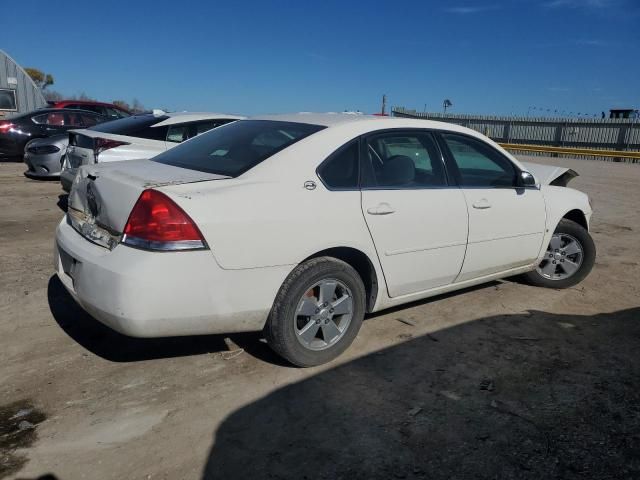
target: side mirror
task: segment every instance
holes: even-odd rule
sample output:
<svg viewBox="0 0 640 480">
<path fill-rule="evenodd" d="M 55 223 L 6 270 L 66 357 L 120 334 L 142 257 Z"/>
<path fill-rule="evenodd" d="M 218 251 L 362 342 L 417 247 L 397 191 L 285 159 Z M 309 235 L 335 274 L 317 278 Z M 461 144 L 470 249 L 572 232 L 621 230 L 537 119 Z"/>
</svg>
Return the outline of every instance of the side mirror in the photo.
<svg viewBox="0 0 640 480">
<path fill-rule="evenodd" d="M 519 182 L 521 187 L 535 187 L 537 186 L 535 178 L 532 174 L 526 171 L 522 171 L 520 174 Z"/>
</svg>

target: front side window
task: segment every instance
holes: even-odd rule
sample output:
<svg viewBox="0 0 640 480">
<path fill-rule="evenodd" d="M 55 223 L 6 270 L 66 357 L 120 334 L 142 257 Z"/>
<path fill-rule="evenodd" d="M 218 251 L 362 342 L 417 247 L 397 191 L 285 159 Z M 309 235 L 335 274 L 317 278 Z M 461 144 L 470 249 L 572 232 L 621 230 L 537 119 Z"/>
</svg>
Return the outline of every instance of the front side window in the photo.
<svg viewBox="0 0 640 480">
<path fill-rule="evenodd" d="M 84 112 L 77 115 L 79 116 L 81 123 L 81 125 L 85 127 L 90 127 L 95 125 L 101 121 L 102 117 L 89 113 Z"/>
<path fill-rule="evenodd" d="M 428 132 L 386 133 L 372 137 L 367 140 L 366 150 L 371 173 L 367 176 L 366 187 L 373 188 L 424 188 L 445 186 L 447 182 L 440 152 L 432 135 Z"/>
<path fill-rule="evenodd" d="M 153 161 L 183 168 L 234 177 L 238 176 L 280 151 L 324 128 L 323 126 L 300 123 L 265 120 L 241 120 L 212 130 L 154 157 Z"/>
<path fill-rule="evenodd" d="M 455 134 L 444 133 L 442 135 L 458 168 L 460 185 L 464 187 L 512 188 L 516 186 L 516 170 L 512 162 L 486 143 L 468 136 Z"/>
<path fill-rule="evenodd" d="M 318 175 L 326 186 L 330 189 L 357 189 L 359 176 L 359 142 L 356 140 L 339 149 L 325 160 L 318 169 Z"/>
</svg>

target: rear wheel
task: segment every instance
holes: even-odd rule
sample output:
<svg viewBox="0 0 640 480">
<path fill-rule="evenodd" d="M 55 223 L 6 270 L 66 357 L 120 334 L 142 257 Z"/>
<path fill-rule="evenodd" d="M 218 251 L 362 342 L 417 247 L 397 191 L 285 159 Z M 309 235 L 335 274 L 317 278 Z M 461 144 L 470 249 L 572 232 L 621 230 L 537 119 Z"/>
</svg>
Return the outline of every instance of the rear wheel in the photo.
<svg viewBox="0 0 640 480">
<path fill-rule="evenodd" d="M 596 249 L 592 238 L 585 228 L 571 220 L 563 219 L 558 225 L 551 239 L 543 258 L 535 270 L 524 275 L 525 279 L 533 285 L 554 288 L 568 288 L 582 281 L 590 272 L 595 262 Z"/>
<path fill-rule="evenodd" d="M 347 263 L 331 257 L 320 257 L 301 264 L 288 276 L 278 293 L 265 328 L 265 336 L 270 346 L 279 354 L 295 365 L 305 367 L 323 364 L 335 358 L 345 351 L 355 338 L 361 326 L 365 310 L 365 289 L 359 274 Z"/>
</svg>

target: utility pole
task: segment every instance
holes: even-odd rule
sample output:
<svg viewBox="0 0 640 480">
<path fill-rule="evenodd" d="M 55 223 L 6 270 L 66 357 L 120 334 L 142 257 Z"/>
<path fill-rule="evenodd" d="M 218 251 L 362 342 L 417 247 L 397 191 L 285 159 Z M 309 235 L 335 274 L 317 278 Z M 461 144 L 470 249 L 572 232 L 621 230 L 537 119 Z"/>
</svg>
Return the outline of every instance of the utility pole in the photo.
<svg viewBox="0 0 640 480">
<path fill-rule="evenodd" d="M 387 99 L 386 94 L 383 94 L 382 98 L 382 102 L 381 115 L 384 116 L 386 115 L 386 109 Z"/>
</svg>

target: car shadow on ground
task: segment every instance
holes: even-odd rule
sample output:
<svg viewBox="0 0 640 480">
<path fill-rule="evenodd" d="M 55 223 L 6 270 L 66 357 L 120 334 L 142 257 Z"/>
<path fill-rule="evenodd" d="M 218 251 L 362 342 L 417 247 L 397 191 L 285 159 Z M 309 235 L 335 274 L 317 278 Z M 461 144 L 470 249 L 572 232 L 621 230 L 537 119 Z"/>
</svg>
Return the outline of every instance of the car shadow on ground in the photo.
<svg viewBox="0 0 640 480">
<path fill-rule="evenodd" d="M 640 478 L 640 308 L 588 316 L 552 314 L 538 311 L 485 318 L 432 333 L 343 364 L 295 384 L 288 385 L 230 414 L 215 432 L 215 440 L 203 472 L 204 479 L 249 478 L 310 479 L 385 479 L 394 478 L 441 479 Z"/>
<path fill-rule="evenodd" d="M 131 362 L 172 357 L 196 355 L 207 353 L 229 351 L 229 346 L 225 338 L 231 339 L 232 343 L 257 359 L 276 365 L 292 366 L 275 353 L 266 343 L 261 332 L 257 332 L 223 335 L 210 335 L 158 338 L 149 339 L 128 337 L 113 330 L 96 320 L 76 303 L 57 277 L 53 275 L 49 280 L 47 293 L 50 310 L 56 322 L 70 337 L 89 351 L 107 360 L 115 362 Z M 372 318 L 382 314 L 387 314 L 454 295 L 459 295 L 466 292 L 496 286 L 500 282 L 490 282 L 472 287 L 424 300 L 414 302 L 366 316 Z"/>
<path fill-rule="evenodd" d="M 154 359 L 178 357 L 220 352 L 227 352 L 231 349 L 242 348 L 247 353 L 261 360 L 278 365 L 285 365 L 284 361 L 279 357 L 262 341 L 260 333 L 250 333 L 227 335 L 211 335 L 157 338 L 134 338 L 123 335 L 102 324 L 86 312 L 76 303 L 55 274 L 49 280 L 47 292 L 49 306 L 54 319 L 66 334 L 90 352 L 112 362 L 134 362 Z M 225 337 L 232 341 L 225 341 Z"/>
<path fill-rule="evenodd" d="M 57 205 L 62 211 L 66 213 L 68 209 L 68 202 L 69 194 L 59 194 L 58 197 Z"/>
</svg>

